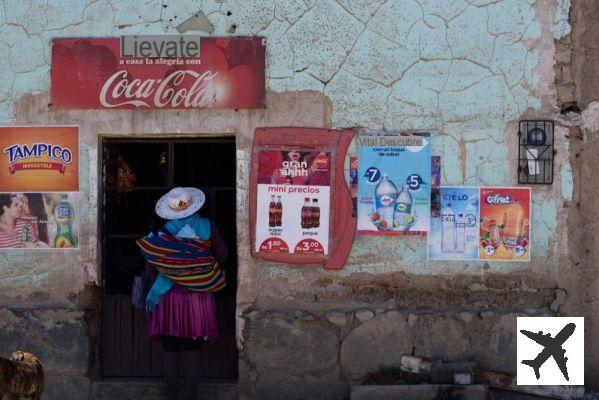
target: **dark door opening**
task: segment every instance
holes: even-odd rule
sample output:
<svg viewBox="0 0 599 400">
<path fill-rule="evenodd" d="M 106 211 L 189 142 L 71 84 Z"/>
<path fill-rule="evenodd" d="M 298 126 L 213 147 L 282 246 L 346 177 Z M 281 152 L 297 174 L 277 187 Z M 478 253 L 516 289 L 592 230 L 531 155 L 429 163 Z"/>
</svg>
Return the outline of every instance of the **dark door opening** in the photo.
<svg viewBox="0 0 599 400">
<path fill-rule="evenodd" d="M 236 378 L 238 355 L 235 338 L 236 278 L 237 274 L 236 221 L 236 161 L 234 137 L 188 139 L 101 139 L 102 159 L 101 219 L 102 299 L 102 328 L 101 353 L 102 375 L 117 377 L 162 377 L 162 351 L 159 343 L 150 341 L 147 333 L 145 313 L 132 307 L 130 296 L 133 277 L 140 264 L 139 252 L 134 242 L 138 238 L 147 234 L 153 226 L 165 223 L 155 215 L 154 208 L 156 201 L 171 188 L 178 186 L 199 187 L 206 195 L 206 202 L 199 213 L 215 222 L 229 249 L 229 259 L 224 265 L 228 283 L 225 289 L 215 294 L 220 339 L 217 343 L 206 344 L 202 350 L 202 369 L 200 378 Z"/>
</svg>

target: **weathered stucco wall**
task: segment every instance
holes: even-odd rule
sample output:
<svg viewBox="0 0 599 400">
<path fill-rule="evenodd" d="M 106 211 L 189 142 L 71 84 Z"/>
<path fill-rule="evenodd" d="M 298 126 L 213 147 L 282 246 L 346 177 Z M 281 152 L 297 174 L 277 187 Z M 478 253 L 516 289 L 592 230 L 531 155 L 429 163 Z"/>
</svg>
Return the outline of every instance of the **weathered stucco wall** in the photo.
<svg viewBox="0 0 599 400">
<path fill-rule="evenodd" d="M 565 310 L 568 315 L 579 315 L 585 308 L 571 307 L 558 288 L 574 288 L 581 279 L 569 240 L 580 240 L 568 233 L 573 193 L 579 193 L 573 183 L 572 120 L 559 114 L 554 66 L 555 43 L 570 33 L 568 0 L 537 1 L 527 0 L 472 1 L 402 0 L 300 0 L 260 2 L 234 1 L 141 1 L 101 1 L 21 2 L 0 8 L 0 64 L 5 73 L 0 82 L 0 116 L 3 124 L 77 124 L 81 126 L 81 250 L 74 252 L 0 252 L 0 311 L 8 317 L 0 319 L 0 348 L 25 347 L 38 339 L 19 334 L 26 329 L 42 329 L 48 347 L 58 352 L 62 345 L 54 336 L 71 323 L 86 333 L 69 342 L 72 355 L 58 357 L 49 379 L 69 377 L 53 387 L 57 394 L 70 384 L 79 391 L 91 390 L 85 375 L 93 374 L 97 366 L 92 337 L 97 336 L 98 293 L 91 289 L 99 280 L 97 245 L 98 135 L 161 135 L 228 132 L 237 134 L 239 274 L 237 335 L 241 354 L 239 390 L 252 398 L 299 398 L 318 397 L 343 398 L 350 384 L 382 365 L 397 364 L 402 353 L 458 359 L 474 358 L 485 368 L 515 372 L 515 315 L 553 315 Z M 425 238 L 357 237 L 345 270 L 334 272 L 315 266 L 289 266 L 257 261 L 250 256 L 248 216 L 248 166 L 253 129 L 262 126 L 354 127 L 376 129 L 426 129 L 433 132 L 433 153 L 441 155 L 443 185 L 515 185 L 518 119 L 556 119 L 556 160 L 554 185 L 533 188 L 532 263 L 426 262 Z M 256 35 L 267 37 L 267 109 L 252 111 L 49 111 L 50 40 L 57 37 L 176 33 L 173 28 L 200 8 L 215 25 L 215 36 Z M 599 355 L 590 355 L 586 371 L 599 368 Z M 32 323 L 34 313 L 43 322 L 41 327 Z M 33 345 L 43 354 L 45 346 Z"/>
</svg>

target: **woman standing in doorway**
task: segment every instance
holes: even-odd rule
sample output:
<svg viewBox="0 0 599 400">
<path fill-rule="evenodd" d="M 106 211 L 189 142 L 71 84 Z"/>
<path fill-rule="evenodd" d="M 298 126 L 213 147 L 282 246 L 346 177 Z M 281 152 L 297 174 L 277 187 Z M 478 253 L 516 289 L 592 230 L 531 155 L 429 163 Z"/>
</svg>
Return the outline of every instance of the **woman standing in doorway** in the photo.
<svg viewBox="0 0 599 400">
<path fill-rule="evenodd" d="M 207 271 L 220 271 L 219 265 L 225 262 L 228 256 L 226 245 L 212 222 L 196 214 L 205 202 L 205 194 L 197 188 L 173 188 L 157 202 L 155 209 L 158 216 L 169 221 L 161 229 L 138 242 L 144 256 L 148 261 L 147 269 L 155 278 L 146 299 L 147 309 L 151 310 L 149 317 L 149 332 L 151 339 L 160 339 L 164 352 L 164 372 L 169 400 L 179 400 L 179 365 L 182 365 L 184 378 L 181 393 L 183 400 L 195 400 L 197 396 L 200 368 L 200 349 L 203 342 L 218 340 L 215 300 L 210 292 L 225 287 L 224 274 L 220 278 L 214 274 L 210 283 L 206 283 Z"/>
</svg>

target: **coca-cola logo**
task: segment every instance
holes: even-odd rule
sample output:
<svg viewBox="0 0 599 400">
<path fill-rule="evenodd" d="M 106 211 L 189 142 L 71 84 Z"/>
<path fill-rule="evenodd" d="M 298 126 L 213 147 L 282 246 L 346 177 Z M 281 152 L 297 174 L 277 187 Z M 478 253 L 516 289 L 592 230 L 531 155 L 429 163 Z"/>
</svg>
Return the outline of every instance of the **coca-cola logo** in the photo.
<svg viewBox="0 0 599 400">
<path fill-rule="evenodd" d="M 219 72 L 206 71 L 202 73 L 191 70 L 178 70 L 171 73 L 163 79 L 130 79 L 126 70 L 119 70 L 107 79 L 100 92 L 100 102 L 103 107 L 111 108 L 132 105 L 136 107 L 152 107 L 163 108 L 167 107 L 204 108 L 210 108 L 216 101 L 216 87 L 213 81 Z M 192 84 L 183 86 L 186 76 L 195 79 Z"/>
<path fill-rule="evenodd" d="M 489 204 L 502 205 L 506 205 L 511 203 L 512 197 L 511 195 L 507 195 L 503 196 L 499 194 L 491 194 L 486 197 L 486 202 Z"/>
</svg>

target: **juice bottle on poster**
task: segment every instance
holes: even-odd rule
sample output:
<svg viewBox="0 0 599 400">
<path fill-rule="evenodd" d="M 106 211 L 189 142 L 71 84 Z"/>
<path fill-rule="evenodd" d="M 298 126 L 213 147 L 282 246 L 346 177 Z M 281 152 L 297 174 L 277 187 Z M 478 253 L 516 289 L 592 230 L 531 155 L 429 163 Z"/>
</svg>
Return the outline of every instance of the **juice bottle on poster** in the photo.
<svg viewBox="0 0 599 400">
<path fill-rule="evenodd" d="M 356 218 L 357 212 L 357 203 L 358 181 L 358 164 L 357 157 L 350 157 L 350 190 L 352 201 L 352 216 Z"/>
<path fill-rule="evenodd" d="M 269 204 L 269 227 L 275 227 L 276 225 L 276 207 L 275 196 L 271 194 L 271 200 Z"/>
<path fill-rule="evenodd" d="M 456 220 L 456 252 L 461 253 L 465 253 L 465 245 L 466 231 L 465 229 L 466 225 L 466 221 L 464 216 L 462 213 L 458 213 Z"/>
<path fill-rule="evenodd" d="M 412 196 L 409 191 L 409 185 L 404 185 L 401 191 L 398 195 L 395 204 L 393 226 L 402 230 L 407 231 L 410 227 L 414 221 L 412 214 L 411 216 L 412 206 Z"/>
<path fill-rule="evenodd" d="M 455 251 L 456 245 L 456 225 L 455 214 L 449 202 L 443 208 L 441 212 L 441 251 L 445 253 L 451 253 Z"/>
<path fill-rule="evenodd" d="M 282 222 L 283 208 L 281 200 L 281 196 L 277 196 L 277 201 L 275 205 L 275 225 L 278 226 L 282 226 Z"/>
<path fill-rule="evenodd" d="M 393 182 L 389 179 L 387 174 L 383 173 L 382 177 L 375 189 L 375 201 L 377 217 L 372 220 L 377 223 L 379 230 L 391 230 L 393 225 L 393 221 L 395 206 L 395 202 L 397 195 L 397 188 Z"/>
<path fill-rule="evenodd" d="M 310 199 L 305 197 L 304 201 L 304 205 L 302 206 L 301 213 L 301 227 L 304 229 L 308 229 L 310 226 L 311 212 Z"/>
<path fill-rule="evenodd" d="M 512 249 L 517 246 L 518 242 L 521 238 L 523 230 L 524 210 L 517 200 L 507 206 L 504 216 L 505 224 L 503 228 L 503 244 L 508 249 Z"/>
<path fill-rule="evenodd" d="M 489 226 L 490 224 L 491 238 L 491 243 L 494 248 L 498 248 L 500 244 L 501 240 L 500 235 L 500 230 L 499 226 L 497 226 L 496 220 L 491 220 Z"/>
<path fill-rule="evenodd" d="M 311 214 L 311 227 L 318 228 L 320 225 L 320 208 L 318 204 L 318 199 L 313 199 L 312 201 Z"/>
<path fill-rule="evenodd" d="M 524 219 L 523 224 L 522 230 L 522 234 L 518 243 L 520 246 L 525 247 L 529 242 L 529 237 L 530 233 L 529 231 L 530 227 L 530 223 L 528 219 Z"/>
<path fill-rule="evenodd" d="M 26 225 L 22 227 L 21 240 L 22 243 L 26 243 L 30 241 L 29 235 L 30 231 L 30 227 L 27 225 Z"/>
<path fill-rule="evenodd" d="M 73 235 L 72 230 L 72 224 L 74 216 L 74 210 L 72 205 L 68 202 L 67 195 L 63 194 L 60 201 L 54 209 L 54 215 L 56 223 L 56 233 L 54 243 L 54 248 L 68 248 L 76 246 L 76 240 Z"/>
</svg>

